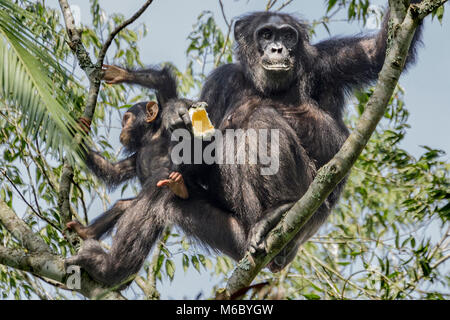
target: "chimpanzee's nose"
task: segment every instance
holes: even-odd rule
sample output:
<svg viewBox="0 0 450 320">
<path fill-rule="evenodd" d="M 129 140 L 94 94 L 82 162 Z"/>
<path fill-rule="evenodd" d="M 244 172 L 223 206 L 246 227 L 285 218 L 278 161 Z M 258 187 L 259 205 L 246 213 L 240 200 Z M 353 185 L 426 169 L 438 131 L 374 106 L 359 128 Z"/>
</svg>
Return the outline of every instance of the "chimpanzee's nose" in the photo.
<svg viewBox="0 0 450 320">
<path fill-rule="evenodd" d="M 273 44 L 271 47 L 271 53 L 277 53 L 281 54 L 283 50 L 283 46 L 280 44 Z"/>
</svg>

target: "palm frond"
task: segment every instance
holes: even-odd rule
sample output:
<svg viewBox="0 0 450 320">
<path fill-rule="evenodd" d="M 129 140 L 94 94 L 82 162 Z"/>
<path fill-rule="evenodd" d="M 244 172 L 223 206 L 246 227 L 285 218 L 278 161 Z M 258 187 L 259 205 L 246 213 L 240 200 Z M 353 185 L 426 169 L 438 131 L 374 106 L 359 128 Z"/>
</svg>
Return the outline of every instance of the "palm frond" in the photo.
<svg viewBox="0 0 450 320">
<path fill-rule="evenodd" d="M 76 122 L 70 114 L 67 107 L 59 97 L 65 96 L 58 84 L 52 81 L 56 72 L 60 78 L 68 79 L 66 72 L 38 39 L 16 16 L 26 16 L 32 14 L 8 0 L 0 0 L 0 50 L 0 98 L 12 108 L 16 108 L 24 115 L 23 119 L 26 132 L 35 138 L 39 137 L 45 143 L 45 147 L 61 155 L 64 153 L 73 162 L 81 153 L 83 147 L 74 141 L 74 136 L 79 130 Z"/>
</svg>

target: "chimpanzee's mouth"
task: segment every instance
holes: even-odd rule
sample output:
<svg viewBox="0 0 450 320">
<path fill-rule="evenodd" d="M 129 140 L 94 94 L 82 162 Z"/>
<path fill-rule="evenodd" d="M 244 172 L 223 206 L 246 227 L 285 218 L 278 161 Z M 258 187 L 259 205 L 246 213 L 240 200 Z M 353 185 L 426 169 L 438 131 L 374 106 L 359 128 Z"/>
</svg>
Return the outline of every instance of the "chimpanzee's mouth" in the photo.
<svg viewBox="0 0 450 320">
<path fill-rule="evenodd" d="M 272 71 L 288 71 L 291 69 L 291 65 L 287 63 L 283 62 L 272 63 L 268 62 L 263 62 L 262 65 L 265 70 Z"/>
<path fill-rule="evenodd" d="M 119 137 L 119 140 L 121 144 L 125 146 L 128 145 L 129 141 L 129 139 L 128 135 L 123 132 L 122 132 Z"/>
</svg>

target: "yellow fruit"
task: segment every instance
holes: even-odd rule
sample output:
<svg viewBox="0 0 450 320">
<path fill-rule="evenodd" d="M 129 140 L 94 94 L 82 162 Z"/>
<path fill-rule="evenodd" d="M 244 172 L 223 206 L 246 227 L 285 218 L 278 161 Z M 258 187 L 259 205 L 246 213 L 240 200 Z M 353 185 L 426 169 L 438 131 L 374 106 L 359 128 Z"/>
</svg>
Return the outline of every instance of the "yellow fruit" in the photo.
<svg viewBox="0 0 450 320">
<path fill-rule="evenodd" d="M 211 122 L 205 108 L 205 104 L 203 103 L 198 106 L 194 106 L 189 109 L 189 115 L 192 123 L 194 136 L 198 137 L 205 138 L 211 137 L 214 133 L 214 127 Z"/>
</svg>

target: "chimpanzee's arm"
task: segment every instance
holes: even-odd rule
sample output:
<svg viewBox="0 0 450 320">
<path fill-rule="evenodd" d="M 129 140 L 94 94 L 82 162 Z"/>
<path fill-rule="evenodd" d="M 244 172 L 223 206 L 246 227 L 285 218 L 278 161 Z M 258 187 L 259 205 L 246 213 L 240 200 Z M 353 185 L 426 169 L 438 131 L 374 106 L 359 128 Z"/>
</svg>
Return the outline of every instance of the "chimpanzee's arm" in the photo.
<svg viewBox="0 0 450 320">
<path fill-rule="evenodd" d="M 137 70 L 127 70 L 116 66 L 104 65 L 104 70 L 103 80 L 110 84 L 124 83 L 133 84 L 137 84 L 150 89 L 155 90 L 155 93 L 160 104 L 165 105 L 169 99 L 177 99 L 177 88 L 176 79 L 172 69 L 167 66 L 161 69 L 156 68 L 152 68 Z"/>
<path fill-rule="evenodd" d="M 103 181 L 109 186 L 107 187 L 113 188 L 126 181 L 136 176 L 136 155 L 134 154 L 127 158 L 116 163 L 112 163 L 106 159 L 100 154 L 96 152 L 91 150 L 88 154 L 86 159 L 86 163 L 89 169 L 94 172 L 97 177 Z"/>
<path fill-rule="evenodd" d="M 389 16 L 389 10 L 387 10 L 382 24 L 381 30 L 375 34 L 362 36 L 342 37 L 333 38 L 320 42 L 313 46 L 315 53 L 314 69 L 315 83 L 323 89 L 318 91 L 331 89 L 333 91 L 347 92 L 356 88 L 361 88 L 376 81 L 383 65 L 385 58 L 387 43 Z M 417 43 L 420 42 L 422 28 L 420 25 L 414 37 L 406 64 L 407 65 L 415 61 Z M 319 100 L 324 97 L 315 97 L 320 103 L 321 107 L 327 108 L 326 104 Z M 417 3 L 421 0 L 414 0 L 410 3 Z"/>
<path fill-rule="evenodd" d="M 118 220 L 123 214 L 128 207 L 131 206 L 135 198 L 129 199 L 122 199 L 116 202 L 110 209 L 103 213 L 99 216 L 88 226 L 84 226 L 78 221 L 74 220 L 66 224 L 67 228 L 74 230 L 83 240 L 90 239 L 100 239 L 104 234 L 108 233 L 113 229 L 116 224 Z"/>
<path fill-rule="evenodd" d="M 172 70 L 168 67 L 164 67 L 163 69 L 159 70 L 151 68 L 134 71 L 128 70 L 130 78 L 124 82 L 132 84 L 137 84 L 150 89 L 154 89 L 158 100 L 163 106 L 168 100 L 177 98 L 176 80 Z"/>
</svg>

